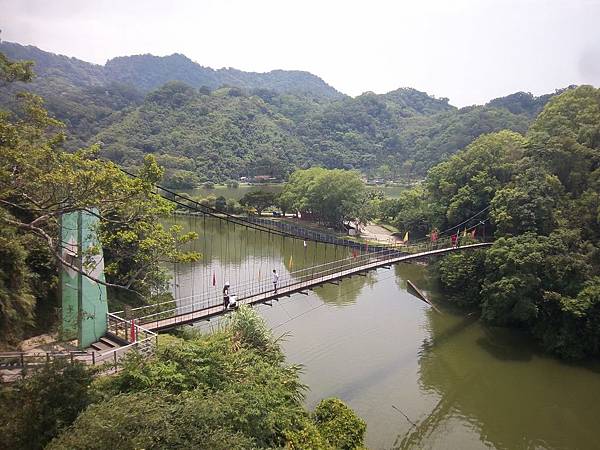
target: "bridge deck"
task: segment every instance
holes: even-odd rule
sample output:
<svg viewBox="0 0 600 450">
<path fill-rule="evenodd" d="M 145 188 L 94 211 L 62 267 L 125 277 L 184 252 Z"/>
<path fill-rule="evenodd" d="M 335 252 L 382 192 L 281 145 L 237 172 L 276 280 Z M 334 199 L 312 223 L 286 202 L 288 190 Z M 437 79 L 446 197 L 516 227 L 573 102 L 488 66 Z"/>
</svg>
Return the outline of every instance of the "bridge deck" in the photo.
<svg viewBox="0 0 600 450">
<path fill-rule="evenodd" d="M 276 292 L 272 290 L 238 299 L 237 304 L 242 305 L 250 305 L 264 302 L 308 290 L 323 284 L 361 273 L 401 262 L 419 258 L 438 255 L 460 250 L 477 248 L 489 246 L 493 243 L 478 243 L 454 248 L 446 248 L 372 261 L 362 265 L 304 281 L 300 281 L 282 286 Z M 223 314 L 227 312 L 221 304 L 213 307 L 145 323 L 144 328 L 154 331 L 164 331 L 182 325 L 189 324 Z"/>
</svg>

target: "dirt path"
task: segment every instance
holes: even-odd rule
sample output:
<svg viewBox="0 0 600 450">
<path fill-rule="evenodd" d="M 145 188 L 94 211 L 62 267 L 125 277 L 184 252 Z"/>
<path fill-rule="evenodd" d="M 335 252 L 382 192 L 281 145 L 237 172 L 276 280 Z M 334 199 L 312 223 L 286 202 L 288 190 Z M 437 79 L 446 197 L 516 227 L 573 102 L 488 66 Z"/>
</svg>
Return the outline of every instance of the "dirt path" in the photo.
<svg viewBox="0 0 600 450">
<path fill-rule="evenodd" d="M 395 238 L 390 231 L 378 225 L 374 224 L 367 224 L 361 231 L 361 236 L 366 239 L 380 242 L 393 243 L 399 240 Z"/>
</svg>

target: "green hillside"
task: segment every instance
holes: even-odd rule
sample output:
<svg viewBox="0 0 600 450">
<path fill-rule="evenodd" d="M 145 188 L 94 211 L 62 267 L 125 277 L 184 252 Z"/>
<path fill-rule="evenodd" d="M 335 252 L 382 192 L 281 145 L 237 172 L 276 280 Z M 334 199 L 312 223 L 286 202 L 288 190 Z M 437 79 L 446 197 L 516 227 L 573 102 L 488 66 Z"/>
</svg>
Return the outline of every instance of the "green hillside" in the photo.
<svg viewBox="0 0 600 450">
<path fill-rule="evenodd" d="M 139 165 L 146 153 L 156 154 L 167 169 L 167 183 L 176 187 L 190 187 L 206 180 L 221 181 L 242 176 L 265 175 L 283 178 L 293 169 L 319 165 L 329 168 L 357 169 L 369 176 L 386 179 L 422 178 L 429 168 L 457 152 L 482 134 L 508 129 L 522 133 L 552 95 L 537 97 L 521 92 L 493 100 L 486 105 L 459 109 L 449 104 L 447 98 L 435 98 L 415 89 L 403 88 L 380 95 L 368 92 L 354 98 L 344 96 L 315 76 L 306 72 L 278 70 L 263 74 L 244 72 L 232 68 L 215 70 L 201 66 L 179 54 L 162 57 L 143 55 L 114 58 L 102 66 L 42 51 L 35 47 L 3 42 L 0 50 L 13 59 L 34 60 L 37 77 L 28 85 L 16 83 L 0 93 L 0 105 L 14 110 L 14 93 L 26 88 L 43 96 L 49 111 L 66 125 L 69 132 L 67 147 L 74 149 L 96 142 L 102 142 L 105 156 L 127 167 Z"/>
</svg>

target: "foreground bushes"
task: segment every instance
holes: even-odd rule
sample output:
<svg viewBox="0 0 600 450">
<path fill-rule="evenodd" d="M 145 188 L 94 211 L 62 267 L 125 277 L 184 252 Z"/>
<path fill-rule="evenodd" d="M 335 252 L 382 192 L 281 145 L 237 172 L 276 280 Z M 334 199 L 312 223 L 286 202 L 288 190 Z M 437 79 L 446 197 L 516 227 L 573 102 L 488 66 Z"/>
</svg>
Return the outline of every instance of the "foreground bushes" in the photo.
<svg viewBox="0 0 600 450">
<path fill-rule="evenodd" d="M 242 307 L 222 330 L 212 334 L 184 333 L 182 337 L 162 336 L 157 355 L 151 359 L 144 359 L 137 355 L 129 357 L 121 371 L 116 376 L 97 378 L 89 389 L 86 384 L 73 405 L 73 412 L 52 423 L 44 439 L 33 445 L 24 444 L 13 448 L 41 448 L 52 437 L 58 435 L 46 448 L 53 449 L 188 449 L 232 449 L 284 447 L 298 449 L 352 449 L 362 446 L 366 424 L 338 399 L 329 399 L 322 402 L 311 416 L 305 409 L 303 403 L 304 386 L 299 381 L 299 366 L 285 364 L 284 355 L 259 316 L 251 310 Z M 28 428 L 19 422 L 11 425 L 15 435 L 26 430 L 36 430 L 51 417 L 55 417 L 52 408 L 46 408 L 35 417 L 29 417 Z M 37 381 L 31 396 L 53 391 L 54 381 L 43 387 Z M 74 394 L 60 390 L 54 404 L 60 404 L 60 397 L 72 399 Z M 70 372 L 63 368 L 63 384 L 71 384 Z M 10 406 L 19 409 L 19 401 Z M 77 416 L 88 403 L 92 404 Z"/>
</svg>

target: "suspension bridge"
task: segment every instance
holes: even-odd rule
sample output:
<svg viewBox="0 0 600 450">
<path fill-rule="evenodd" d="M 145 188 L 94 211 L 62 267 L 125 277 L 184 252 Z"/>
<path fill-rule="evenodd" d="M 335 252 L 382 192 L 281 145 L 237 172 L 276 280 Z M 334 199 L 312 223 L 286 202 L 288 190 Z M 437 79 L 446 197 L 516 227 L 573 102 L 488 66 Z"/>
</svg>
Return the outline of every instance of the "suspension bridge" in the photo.
<svg viewBox="0 0 600 450">
<path fill-rule="evenodd" d="M 428 237 L 408 243 L 384 245 L 371 245 L 308 229 L 297 224 L 282 226 L 285 222 L 253 217 L 241 217 L 218 211 L 168 189 L 157 187 L 157 193 L 175 203 L 181 214 L 188 214 L 194 221 L 193 229 L 200 230 L 199 240 L 204 244 L 200 252 L 221 261 L 231 257 L 232 263 L 214 268 L 212 262 L 186 268 L 174 267 L 173 300 L 114 312 L 116 316 L 152 331 L 158 332 L 212 318 L 227 313 L 221 288 L 227 280 L 230 285 L 229 293 L 237 297 L 237 305 L 252 305 L 269 302 L 296 294 L 304 294 L 316 287 L 329 283 L 337 284 L 344 278 L 363 275 L 379 268 L 389 268 L 394 264 L 428 258 L 452 252 L 488 247 L 490 242 L 475 242 L 458 247 L 450 237 L 460 229 L 471 234 L 486 223 L 479 218 L 488 208 L 474 214 L 466 220 L 436 234 L 435 241 Z M 223 233 L 227 236 L 224 243 L 216 244 L 218 233 Z M 275 287 L 271 274 L 274 268 L 277 272 L 277 282 Z M 188 277 L 182 281 L 182 269 Z M 248 247 L 254 249 L 254 255 L 247 251 Z M 266 240 L 260 241 L 260 235 L 267 236 Z M 186 288 L 181 292 L 182 284 Z"/>
<path fill-rule="evenodd" d="M 363 275 L 367 272 L 381 268 L 390 268 L 393 264 L 440 255 L 455 251 L 461 251 L 480 248 L 492 245 L 491 243 L 478 243 L 458 247 L 451 247 L 420 252 L 412 254 L 402 254 L 392 251 L 382 251 L 365 254 L 351 260 L 336 261 L 300 271 L 277 283 L 277 288 L 273 287 L 264 291 L 246 292 L 244 296 L 236 300 L 238 305 L 253 305 L 259 303 L 264 303 L 297 293 L 304 294 L 309 290 L 327 283 L 337 284 L 340 279 L 358 275 Z M 176 327 L 212 318 L 228 311 L 224 304 L 223 299 L 216 298 L 206 299 L 198 304 L 194 302 L 190 305 L 175 307 L 172 311 L 154 313 L 135 319 L 137 323 L 154 332 L 163 331 Z M 154 308 L 150 306 L 141 308 L 141 310 Z"/>
<path fill-rule="evenodd" d="M 478 212 L 459 224 L 436 234 L 435 240 L 429 237 L 414 241 L 387 245 L 372 245 L 304 227 L 300 224 L 286 224 L 261 218 L 251 218 L 233 215 L 209 207 L 173 191 L 157 186 L 156 193 L 176 204 L 178 214 L 172 220 L 176 222 L 184 215 L 192 222 L 190 228 L 198 233 L 198 248 L 205 258 L 199 263 L 173 266 L 173 299 L 163 302 L 106 313 L 105 323 L 106 333 L 85 349 L 74 351 L 47 352 L 33 355 L 21 352 L 0 355 L 0 368 L 22 369 L 56 358 L 67 358 L 91 364 L 112 363 L 116 371 L 122 357 L 133 348 L 150 355 L 156 346 L 157 333 L 177 327 L 207 320 L 227 313 L 231 310 L 225 306 L 222 287 L 226 280 L 230 285 L 230 294 L 237 297 L 237 305 L 268 304 L 272 301 L 298 294 L 308 295 L 308 291 L 328 283 L 338 284 L 342 279 L 355 276 L 365 276 L 368 272 L 383 268 L 390 269 L 394 264 L 428 258 L 454 252 L 485 248 L 492 243 L 472 240 L 469 244 L 460 246 L 450 237 L 463 229 L 465 234 L 485 225 L 480 217 L 488 208 Z M 273 283 L 272 273 L 277 271 L 277 283 Z"/>
</svg>

